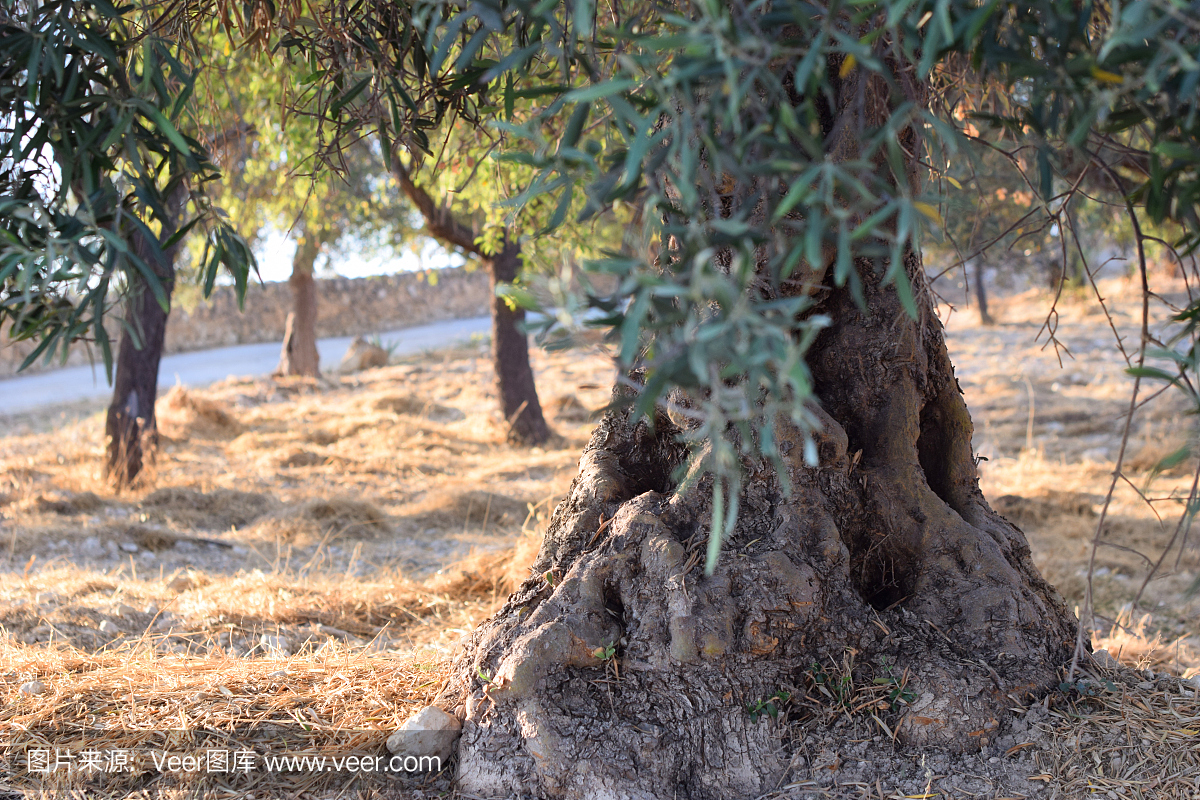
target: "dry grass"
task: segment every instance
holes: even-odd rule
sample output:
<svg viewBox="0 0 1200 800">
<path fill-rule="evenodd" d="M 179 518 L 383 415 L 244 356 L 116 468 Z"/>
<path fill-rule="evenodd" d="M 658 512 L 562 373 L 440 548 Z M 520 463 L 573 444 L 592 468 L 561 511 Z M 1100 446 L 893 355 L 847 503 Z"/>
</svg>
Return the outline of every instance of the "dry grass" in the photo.
<svg viewBox="0 0 1200 800">
<path fill-rule="evenodd" d="M 1039 778 L 1056 789 L 1059 798 L 1105 797 L 1133 798 L 1137 800 L 1195 800 L 1200 789 L 1200 705 L 1196 689 L 1189 689 L 1170 679 L 1148 681 L 1127 672 L 1100 673 L 1109 685 L 1053 713 L 1045 728 L 1057 744 L 1036 754 L 1042 773 Z"/>
<path fill-rule="evenodd" d="M 164 656 L 136 645 L 114 652 L 92 654 L 66 649 L 52 651 L 0 642 L 0 660 L 8 669 L 0 685 L 5 704 L 0 711 L 0 730 L 9 731 L 5 749 L 15 752 L 18 744 L 74 744 L 74 752 L 128 750 L 137 753 L 204 753 L 203 746 L 277 754 L 333 755 L 348 753 L 379 754 L 387 737 L 412 712 L 429 703 L 445 678 L 445 660 L 411 654 L 393 656 L 385 661 L 369 660 L 350 650 L 331 648 L 314 657 L 280 660 L 249 660 L 225 656 L 200 659 Z M 223 776 L 160 774 L 145 757 L 128 775 L 56 774 L 49 779 L 18 768 L 9 773 L 10 786 L 33 792 L 85 791 L 88 797 L 125 797 L 137 791 L 153 796 L 171 796 L 173 790 L 222 797 Z M 296 773 L 270 772 L 235 793 L 246 797 L 267 790 L 273 796 L 301 797 L 307 792 L 336 790 L 347 782 L 347 776 L 310 771 Z M 17 690 L 18 682 L 37 679 L 47 686 L 46 694 L 23 698 Z M 446 775 L 421 775 L 414 783 L 445 788 Z"/>
<path fill-rule="evenodd" d="M 1106 633 L 1093 637 L 1093 645 L 1096 650 L 1104 650 L 1123 665 L 1139 670 L 1149 670 L 1191 678 L 1200 675 L 1200 645 L 1195 637 L 1184 635 L 1164 643 L 1162 632 L 1148 632 L 1153 617 L 1148 613 L 1139 615 L 1134 621 L 1132 610 L 1128 607 L 1120 612 Z"/>
<path fill-rule="evenodd" d="M 155 409 L 158 427 L 161 434 L 167 438 L 185 440 L 198 437 L 232 438 L 241 432 L 242 426 L 233 415 L 218 402 L 189 391 L 180 385 L 176 385 L 160 400 Z"/>
<path fill-rule="evenodd" d="M 0 626 L 0 732 L 53 724 L 84 727 L 103 721 L 113 743 L 172 729 L 227 730 L 239 737 L 276 737 L 299 749 L 325 747 L 331 730 L 386 733 L 435 694 L 458 639 L 494 611 L 527 574 L 549 513 L 570 482 L 595 411 L 606 403 L 610 368 L 601 357 L 535 354 L 537 380 L 559 438 L 543 449 L 510 448 L 490 390 L 489 361 L 483 349 L 472 345 L 329 381 L 230 380 L 204 391 L 171 390 L 157 410 L 168 439 L 156 463 L 155 484 L 116 495 L 100 481 L 102 418 L 73 409 L 76 418 L 13 421 L 25 430 L 0 439 Z M 1103 334 L 1103 322 L 1080 312 L 1076 359 L 1064 370 L 1034 342 L 1033 298 L 1018 298 L 996 309 L 1009 322 L 995 330 L 951 322 L 950 345 L 977 427 L 984 491 L 1028 533 L 1037 564 L 1073 604 L 1079 601 L 1097 507 L 1111 463 L 1104 456 L 1117 427 L 1106 415 L 1124 401 L 1120 364 L 1082 344 Z M 1112 677 L 1119 690 L 1057 706 L 1046 769 L 1064 797 L 1084 796 L 1088 780 L 1109 780 L 1111 756 L 1123 747 L 1122 763 L 1147 771 L 1158 760 L 1176 770 L 1175 787 L 1197 777 L 1182 731 L 1195 730 L 1195 701 L 1161 673 L 1193 677 L 1200 668 L 1200 600 L 1183 594 L 1197 572 L 1195 550 L 1180 554 L 1180 566 L 1149 586 L 1140 611 L 1122 612 L 1136 592 L 1144 560 L 1131 551 L 1157 552 L 1168 532 L 1131 486 L 1119 487 L 1105 537 L 1125 549 L 1102 548 L 1096 582 L 1099 612 L 1112 620 L 1094 640 L 1126 665 L 1160 673 L 1153 683 L 1131 672 Z M 1138 430 L 1138 482 L 1164 450 L 1169 414 Z M 1125 797 L 1183 797 L 1167 784 L 1134 786 L 1128 770 L 1104 789 Z M 315 787 L 282 777 L 259 794 L 288 797 Z M 1153 496 L 1176 497 L 1186 475 L 1156 478 Z M 48 693 L 21 697 L 20 684 L 37 678 Z M 1035 403 L 1033 441 L 1027 441 L 1029 391 Z M 1124 744 L 1104 738 L 1119 727 L 1130 734 Z M 1157 506 L 1168 517 L 1171 500 Z M 156 784 L 160 796 L 176 789 Z"/>
</svg>

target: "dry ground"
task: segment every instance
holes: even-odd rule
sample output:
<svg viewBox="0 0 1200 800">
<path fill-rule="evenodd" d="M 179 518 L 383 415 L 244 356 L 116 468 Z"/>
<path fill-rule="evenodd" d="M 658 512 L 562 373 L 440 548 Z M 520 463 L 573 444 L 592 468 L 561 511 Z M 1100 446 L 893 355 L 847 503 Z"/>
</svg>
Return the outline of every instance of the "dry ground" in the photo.
<svg viewBox="0 0 1200 800">
<path fill-rule="evenodd" d="M 159 403 L 164 446 L 148 485 L 117 496 L 101 482 L 102 420 L 98 407 L 75 406 L 9 420 L 0 445 L 0 738 L 50 729 L 84 731 L 101 747 L 166 746 L 153 736 L 166 731 L 223 731 L 242 742 L 327 750 L 337 731 L 373 747 L 436 693 L 458 637 L 488 615 L 524 575 L 550 510 L 567 488 L 590 428 L 590 414 L 606 402 L 613 372 L 600 350 L 535 356 L 539 387 L 558 437 L 549 447 L 526 450 L 506 446 L 492 396 L 484 342 L 322 382 L 230 380 L 204 391 L 174 390 Z M 1200 715 L 1196 683 L 1177 681 L 1200 673 L 1200 603 L 1185 591 L 1196 582 L 1198 550 L 1175 546 L 1133 610 L 1147 561 L 1162 555 L 1196 465 L 1192 460 L 1149 482 L 1148 469 L 1194 432 L 1182 404 L 1166 395 L 1137 417 L 1129 455 L 1130 482 L 1119 484 L 1095 561 L 1099 641 L 1126 665 L 1153 672 L 1094 669 L 1095 681 L 1035 703 L 994 749 L 970 760 L 940 754 L 899 754 L 856 704 L 825 704 L 816 688 L 784 713 L 808 726 L 794 772 L 773 796 L 919 797 L 1200 797 Z M 1039 566 L 1073 604 L 1081 603 L 1099 505 L 1108 486 L 1130 385 L 1106 319 L 1091 301 L 1069 297 L 1059 303 L 1063 366 L 1037 336 L 1048 298 L 1031 293 L 995 302 L 996 327 L 981 327 L 971 312 L 947 313 L 951 352 L 976 425 L 984 490 L 995 506 L 1027 531 Z M 315 774 L 278 775 L 204 783 L 212 796 L 281 796 L 362 787 Z M 110 795 L 187 793 L 197 786 L 154 772 L 134 772 L 115 782 L 74 774 L 63 781 Z M 444 775 L 409 779 L 403 797 L 445 792 Z M 1137 308 L 1118 303 L 1117 329 L 1135 333 Z M 0 767 L 0 797 L 6 781 L 30 789 L 28 774 Z M 1118 299 L 1129 292 L 1117 281 L 1105 289 Z"/>
</svg>

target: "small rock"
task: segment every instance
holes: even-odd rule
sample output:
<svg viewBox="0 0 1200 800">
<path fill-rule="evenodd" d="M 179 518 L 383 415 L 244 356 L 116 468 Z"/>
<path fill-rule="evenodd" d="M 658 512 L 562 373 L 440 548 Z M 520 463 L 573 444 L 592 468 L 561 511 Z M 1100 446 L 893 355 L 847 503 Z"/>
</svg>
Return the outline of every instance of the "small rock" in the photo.
<svg viewBox="0 0 1200 800">
<path fill-rule="evenodd" d="M 137 543 L 126 541 L 119 544 L 121 551 L 132 554 L 136 554 L 139 550 Z"/>
<path fill-rule="evenodd" d="M 322 624 L 318 624 L 315 629 L 321 633 L 331 636 L 340 640 L 347 641 L 354 640 L 356 637 L 345 631 L 332 626 Z"/>
<path fill-rule="evenodd" d="M 149 603 L 144 609 L 143 613 L 147 614 L 152 616 L 158 614 L 160 608 L 154 603 Z"/>
<path fill-rule="evenodd" d="M 267 678 L 274 680 L 282 680 L 288 677 L 288 672 L 286 669 L 282 669 L 267 674 Z"/>
<path fill-rule="evenodd" d="M 1120 669 L 1121 665 L 1106 649 L 1096 650 L 1091 656 L 1096 665 L 1103 669 L 1112 670 Z"/>
<path fill-rule="evenodd" d="M 444 763 L 453 755 L 456 741 L 461 734 L 462 724 L 456 717 L 434 706 L 427 706 L 409 718 L 400 729 L 389 736 L 387 743 L 388 750 L 394 754 L 408 756 L 438 758 Z"/>
<path fill-rule="evenodd" d="M 119 616 L 127 619 L 137 614 L 136 608 L 122 603 L 117 605 L 114 611 Z"/>
<path fill-rule="evenodd" d="M 366 644 L 362 651 L 364 655 L 385 655 L 393 645 L 393 641 L 388 637 L 377 637 Z"/>
<path fill-rule="evenodd" d="M 259 645 L 267 657 L 276 658 L 281 658 L 286 657 L 291 654 L 291 644 L 285 637 L 277 635 L 263 634 L 260 638 Z"/>
<path fill-rule="evenodd" d="M 53 605 L 58 603 L 60 599 L 56 593 L 47 591 L 42 591 L 35 594 L 34 602 L 39 605 Z"/>
<path fill-rule="evenodd" d="M 1137 684 L 1137 688 L 1144 690 L 1152 690 L 1155 685 L 1148 681 L 1144 681 Z"/>
<path fill-rule="evenodd" d="M 39 695 L 45 693 L 46 687 L 44 683 L 38 680 L 34 680 L 22 684 L 19 689 L 20 694 L 30 696 Z"/>
<path fill-rule="evenodd" d="M 386 366 L 389 358 L 387 351 L 383 348 L 369 343 L 360 336 L 354 338 L 349 347 L 338 368 L 338 372 L 345 373 L 354 372 L 369 368 Z"/>
<path fill-rule="evenodd" d="M 145 550 L 140 553 L 139 558 L 147 562 L 155 561 L 157 557 L 155 553 L 149 550 Z"/>
<path fill-rule="evenodd" d="M 116 634 L 120 632 L 120 629 L 112 621 L 105 619 L 100 624 L 98 628 L 101 633 L 110 634 Z"/>
<path fill-rule="evenodd" d="M 98 537 L 94 536 L 90 536 L 85 538 L 80 547 L 81 554 L 88 557 L 96 557 L 102 555 L 104 550 Z"/>
<path fill-rule="evenodd" d="M 168 588 L 175 592 L 180 593 L 196 588 L 195 582 L 186 574 L 180 574 L 174 578 L 167 584 Z"/>
<path fill-rule="evenodd" d="M 990 764 L 996 764 L 1000 763 L 1000 758 L 998 757 L 993 756 L 988 760 Z"/>
</svg>

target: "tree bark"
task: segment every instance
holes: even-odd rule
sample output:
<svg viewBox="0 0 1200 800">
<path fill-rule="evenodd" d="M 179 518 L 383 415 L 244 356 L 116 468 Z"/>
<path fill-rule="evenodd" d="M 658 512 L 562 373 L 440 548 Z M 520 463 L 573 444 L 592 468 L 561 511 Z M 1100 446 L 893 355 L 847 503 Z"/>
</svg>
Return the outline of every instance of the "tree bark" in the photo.
<svg viewBox="0 0 1200 800">
<path fill-rule="evenodd" d="M 124 325 L 119 340 L 113 395 L 106 416 L 107 447 L 105 473 L 107 481 L 118 490 L 128 487 L 137 479 L 153 456 L 158 440 L 155 412 L 159 369 L 175 276 L 174 261 L 181 243 L 165 248 L 157 248 L 138 230 L 130 236 L 130 248 L 155 272 L 167 296 L 168 308 L 164 309 L 140 275 L 131 271 L 131 288 L 125 303 Z M 178 221 L 187 197 L 187 188 L 181 184 L 167 199 L 167 208 L 171 218 L 162 225 L 159 241 L 166 242 L 178 230 Z"/>
<path fill-rule="evenodd" d="M 904 744 L 972 750 L 1000 734 L 1011 697 L 1026 698 L 1056 681 L 1057 667 L 1070 658 L 1076 624 L 1057 592 L 1038 575 L 1022 532 L 991 510 L 980 492 L 971 447 L 972 424 L 953 374 L 939 321 L 928 311 L 919 323 L 907 318 L 893 290 L 880 286 L 868 267 L 866 312 L 844 290 L 835 291 L 820 308 L 834 320 L 809 355 L 825 427 L 818 439 L 820 467 L 804 466 L 801 432 L 793 429 L 782 445 L 793 490 L 789 496 L 768 464 L 751 465 L 738 522 L 712 578 L 702 574 L 712 489 L 704 482 L 680 494 L 670 478 L 685 456 L 669 418 L 657 418 L 654 431 L 611 412 L 593 434 L 568 497 L 557 509 L 531 576 L 493 619 L 473 632 L 441 701 L 466 722 L 459 748 L 458 788 L 482 796 L 529 793 L 549 797 L 716 798 L 757 795 L 776 786 L 788 767 L 787 731 L 772 722 L 754 721 L 746 709 L 782 690 L 801 696 L 813 688 L 809 666 L 839 664 L 852 651 L 857 685 L 906 674 L 912 704 L 896 711 L 876 710 Z"/>
<path fill-rule="evenodd" d="M 492 344 L 496 391 L 500 398 L 501 410 L 507 425 L 507 439 L 518 444 L 533 445 L 542 444 L 550 438 L 550 431 L 541 409 L 529 356 L 527 334 L 522 328 L 525 318 L 525 309 L 510 307 L 504 298 L 496 294 L 498 285 L 515 281 L 520 265 L 520 244 L 509 241 L 498 254 L 488 260 L 492 292 Z"/>
<path fill-rule="evenodd" d="M 289 280 L 293 301 L 293 310 L 287 318 L 279 365 L 275 371 L 275 375 L 293 375 L 318 377 L 320 373 L 316 334 L 317 312 L 317 296 L 314 274 L 315 261 L 321 250 L 321 244 L 316 237 L 306 234 L 298 242 L 293 261 L 293 269 Z"/>
<path fill-rule="evenodd" d="M 474 231 L 465 225 L 445 206 L 439 206 L 423 188 L 415 184 L 397 155 L 393 159 L 393 170 L 405 193 L 421 213 L 430 234 L 445 244 L 459 249 L 482 260 L 489 270 L 492 290 L 492 346 L 495 382 L 506 426 L 506 438 L 515 444 L 538 445 L 547 441 L 551 433 L 543 415 L 529 358 L 527 335 L 518 328 L 526 316 L 523 309 L 513 309 L 495 293 L 498 284 L 514 281 L 520 268 L 520 246 L 516 236 L 507 235 L 500 253 L 488 254 L 476 243 Z"/>
<path fill-rule="evenodd" d="M 845 288 L 830 287 L 811 310 L 831 319 L 807 356 L 819 408 L 818 467 L 805 465 L 803 433 L 782 419 L 777 427 L 790 493 L 771 463 L 747 463 L 739 517 L 711 578 L 703 570 L 711 516 L 712 480 L 672 481 L 686 457 L 671 419 L 660 413 L 652 427 L 613 410 L 594 431 L 566 500 L 556 509 L 532 574 L 495 617 L 471 633 L 439 702 L 464 721 L 455 780 L 466 795 L 569 798 L 749 798 L 774 790 L 786 778 L 792 749 L 787 728 L 748 711 L 782 692 L 820 702 L 814 673 L 844 665 L 855 685 L 893 682 L 903 703 L 870 706 L 906 746 L 976 750 L 1005 731 L 1008 707 L 1057 683 L 1058 668 L 1071 657 L 1077 624 L 1060 597 L 1035 569 L 1024 534 L 990 508 L 979 489 L 970 418 L 952 367 L 918 253 L 908 252 L 903 265 L 919 305 L 916 320 L 905 311 L 894 286 L 883 285 L 886 264 L 859 261 L 863 305 Z M 823 123 L 830 158 L 856 159 L 861 131 L 879 126 L 899 100 L 881 80 L 863 80 L 851 69 Z M 917 130 L 899 133 L 906 152 L 921 153 Z M 808 285 L 831 285 L 816 267 Z M 898 85 L 912 75 L 897 67 Z"/>
</svg>

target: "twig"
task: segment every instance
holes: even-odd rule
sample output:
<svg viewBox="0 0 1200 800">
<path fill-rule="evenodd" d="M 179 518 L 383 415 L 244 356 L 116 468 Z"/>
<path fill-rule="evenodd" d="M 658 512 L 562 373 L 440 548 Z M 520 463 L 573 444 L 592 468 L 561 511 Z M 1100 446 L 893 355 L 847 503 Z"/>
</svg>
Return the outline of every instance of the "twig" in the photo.
<svg viewBox="0 0 1200 800">
<path fill-rule="evenodd" d="M 1136 374 L 1113 475 L 1096 527 L 1089 556 L 1084 601 L 1077 631 L 1076 641 L 1067 681 L 1073 680 L 1081 656 L 1085 650 L 1087 635 L 1084 630 L 1094 626 L 1093 609 L 1093 581 L 1096 555 L 1109 509 L 1122 469 L 1132 426 L 1133 417 L 1137 407 L 1137 398 L 1140 387 L 1141 376 L 1140 371 Z M 1149 289 L 1143 236 L 1135 209 L 1126 194 L 1126 207 L 1135 235 L 1142 288 L 1142 315 L 1141 340 L 1138 353 L 1138 368 L 1144 365 L 1147 343 L 1149 339 Z M 1102 167 L 1107 171 L 1124 196 L 1123 183 L 1111 168 L 1101 162 Z M 1090 620 L 1085 627 L 1085 618 Z"/>
</svg>

